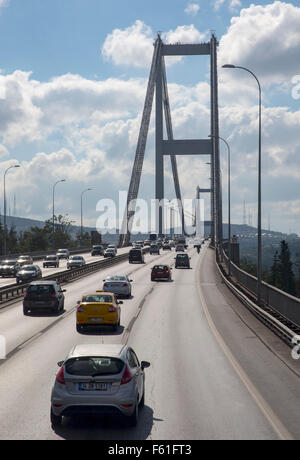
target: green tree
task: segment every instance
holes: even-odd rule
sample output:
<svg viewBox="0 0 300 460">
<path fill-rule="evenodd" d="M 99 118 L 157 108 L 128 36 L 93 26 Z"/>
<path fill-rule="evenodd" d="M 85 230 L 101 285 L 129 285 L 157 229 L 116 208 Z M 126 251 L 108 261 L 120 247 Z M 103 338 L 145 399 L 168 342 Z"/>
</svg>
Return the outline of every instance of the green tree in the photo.
<svg viewBox="0 0 300 460">
<path fill-rule="evenodd" d="M 11 226 L 9 231 L 7 233 L 7 245 L 8 253 L 14 253 L 18 252 L 18 236 L 16 231 L 15 226 Z"/>
<path fill-rule="evenodd" d="M 292 295 L 296 295 L 296 282 L 294 273 L 292 268 L 293 264 L 291 260 L 288 244 L 284 239 L 280 244 L 279 265 L 279 283 L 278 287 L 288 293 Z"/>
<path fill-rule="evenodd" d="M 75 244 L 70 235 L 71 229 L 74 221 L 69 220 L 67 213 L 64 217 L 63 215 L 54 216 L 54 230 L 53 227 L 53 220 L 49 219 L 45 221 L 44 229 L 47 233 L 49 235 L 49 239 L 51 243 L 51 246 L 55 248 L 64 247 L 68 248 L 74 246 Z"/>
<path fill-rule="evenodd" d="M 277 250 L 274 255 L 273 262 L 271 269 L 270 280 L 270 284 L 271 284 L 276 287 L 279 287 L 281 284 L 280 263 L 279 256 Z"/>
</svg>

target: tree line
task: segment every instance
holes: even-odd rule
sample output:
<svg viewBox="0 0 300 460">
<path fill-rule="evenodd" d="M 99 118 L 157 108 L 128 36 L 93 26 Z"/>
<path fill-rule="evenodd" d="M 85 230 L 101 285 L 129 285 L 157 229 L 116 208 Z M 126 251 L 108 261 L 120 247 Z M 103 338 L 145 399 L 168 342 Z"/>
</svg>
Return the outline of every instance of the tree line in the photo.
<svg viewBox="0 0 300 460">
<path fill-rule="evenodd" d="M 72 248 L 91 245 L 91 236 L 89 232 L 84 232 L 81 242 L 81 233 L 79 232 L 75 235 L 72 231 L 73 221 L 69 220 L 68 216 L 59 215 L 54 217 L 54 227 L 53 224 L 53 220 L 51 219 L 46 220 L 43 227 L 32 226 L 30 230 L 26 230 L 18 233 L 15 227 L 11 226 L 6 232 L 7 254 L 24 253 L 30 252 L 47 251 L 60 248 Z M 0 252 L 2 252 L 4 237 L 4 229 L 2 224 L 0 221 Z"/>
<path fill-rule="evenodd" d="M 262 275 L 262 279 L 266 282 L 287 293 L 300 298 L 300 254 L 296 254 L 296 259 L 292 261 L 288 244 L 284 239 L 280 243 L 280 248 L 274 253 L 272 266 L 268 269 L 263 270 Z M 257 265 L 254 263 L 249 261 L 245 258 L 242 258 L 240 266 L 242 269 L 255 276 L 257 276 Z"/>
</svg>

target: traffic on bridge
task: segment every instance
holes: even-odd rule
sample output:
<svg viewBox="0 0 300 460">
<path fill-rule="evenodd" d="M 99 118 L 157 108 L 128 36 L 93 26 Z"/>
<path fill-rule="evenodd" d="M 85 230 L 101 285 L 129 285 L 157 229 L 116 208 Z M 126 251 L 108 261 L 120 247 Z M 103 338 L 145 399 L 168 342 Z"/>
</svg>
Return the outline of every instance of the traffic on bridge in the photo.
<svg viewBox="0 0 300 460">
<path fill-rule="evenodd" d="M 122 0 L 111 0 L 110 5 L 88 0 L 85 7 L 75 0 L 60 2 L 45 0 L 42 7 L 34 0 L 27 0 L 32 17 L 20 2 L 0 2 L 0 20 L 5 36 L 10 38 L 9 52 L 1 50 L 0 93 L 0 177 L 3 186 L 0 233 L 0 440 L 105 440 L 104 454 L 175 455 L 193 455 L 195 440 L 300 440 L 300 276 L 299 201 L 299 168 L 289 166 L 298 160 L 299 112 L 295 106 L 296 90 L 287 111 L 283 106 L 289 82 L 299 82 L 288 73 L 300 55 L 300 8 L 289 3 L 255 1 L 247 7 L 240 2 L 215 1 L 204 11 L 198 1 L 186 3 L 185 9 L 169 0 L 160 6 L 161 20 L 137 0 L 125 8 Z M 274 41 L 268 42 L 270 57 L 261 52 L 261 32 L 267 24 Z M 201 15 L 211 27 L 209 32 L 194 25 Z M 285 38 L 286 48 L 277 45 L 278 26 Z M 279 70 L 274 48 L 285 62 L 287 69 Z M 100 20 L 101 68 L 97 53 Z M 28 21 L 29 41 L 21 16 Z M 251 203 L 247 224 L 246 199 Z M 270 227 L 274 215 L 274 232 Z"/>
</svg>

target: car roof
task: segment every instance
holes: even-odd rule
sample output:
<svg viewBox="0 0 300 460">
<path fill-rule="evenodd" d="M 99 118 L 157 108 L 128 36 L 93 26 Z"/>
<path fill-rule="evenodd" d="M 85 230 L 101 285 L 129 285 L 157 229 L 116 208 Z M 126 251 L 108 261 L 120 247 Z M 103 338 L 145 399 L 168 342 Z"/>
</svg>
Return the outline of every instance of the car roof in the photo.
<svg viewBox="0 0 300 460">
<path fill-rule="evenodd" d="M 83 344 L 75 345 L 67 357 L 67 359 L 76 357 L 95 356 L 103 356 L 116 357 L 121 358 L 127 346 L 123 344 L 98 344 L 92 343 L 94 344 Z"/>
</svg>

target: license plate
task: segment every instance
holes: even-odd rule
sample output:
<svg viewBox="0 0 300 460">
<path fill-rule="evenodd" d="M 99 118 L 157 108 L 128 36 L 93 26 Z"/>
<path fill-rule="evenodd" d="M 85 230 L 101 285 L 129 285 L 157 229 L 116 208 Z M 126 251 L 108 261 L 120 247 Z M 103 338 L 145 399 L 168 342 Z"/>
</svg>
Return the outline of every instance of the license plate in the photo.
<svg viewBox="0 0 300 460">
<path fill-rule="evenodd" d="M 107 389 L 107 384 L 105 383 L 90 382 L 88 383 L 79 383 L 79 390 L 84 391 L 106 391 Z"/>
<path fill-rule="evenodd" d="M 91 322 L 102 322 L 103 320 L 103 318 L 88 318 L 88 321 Z"/>
</svg>

